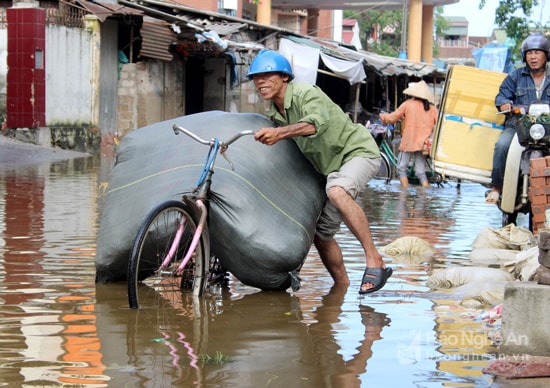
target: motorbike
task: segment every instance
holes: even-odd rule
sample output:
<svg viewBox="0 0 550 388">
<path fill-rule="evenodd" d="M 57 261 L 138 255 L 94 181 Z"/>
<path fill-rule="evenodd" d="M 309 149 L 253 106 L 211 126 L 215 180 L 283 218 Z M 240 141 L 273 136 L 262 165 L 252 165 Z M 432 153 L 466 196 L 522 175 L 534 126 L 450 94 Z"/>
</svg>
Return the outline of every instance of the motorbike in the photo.
<svg viewBox="0 0 550 388">
<path fill-rule="evenodd" d="M 502 227 L 515 222 L 519 213 L 528 214 L 529 218 L 529 228 L 533 231 L 533 217 L 529 195 L 531 160 L 545 157 L 550 155 L 550 106 L 546 103 L 536 102 L 527 106 L 514 106 L 510 112 L 499 112 L 516 118 L 515 126 L 516 132 L 509 149 L 506 161 L 504 178 L 502 190 L 498 206 L 502 213 Z"/>
</svg>

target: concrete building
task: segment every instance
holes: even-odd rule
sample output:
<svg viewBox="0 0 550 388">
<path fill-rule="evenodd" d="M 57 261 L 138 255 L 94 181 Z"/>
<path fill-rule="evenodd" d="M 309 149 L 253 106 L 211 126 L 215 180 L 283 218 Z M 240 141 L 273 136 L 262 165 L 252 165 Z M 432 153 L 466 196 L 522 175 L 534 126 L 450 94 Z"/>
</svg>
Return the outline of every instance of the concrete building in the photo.
<svg viewBox="0 0 550 388">
<path fill-rule="evenodd" d="M 473 36 L 469 34 L 469 21 L 464 17 L 457 17 L 451 16 L 445 18 L 449 26 L 447 30 L 443 32 L 443 36 L 438 39 L 439 51 L 438 60 L 442 62 L 446 67 L 454 64 L 458 64 L 470 66 L 476 66 L 476 61 L 474 57 L 474 51 L 483 47 L 491 43 L 504 43 L 506 39 L 505 33 L 500 30 L 494 30 L 490 36 Z"/>
<path fill-rule="evenodd" d="M 468 26 L 469 24 L 468 20 L 464 17 L 445 17 L 449 27 L 443 34 L 444 34 L 438 41 L 440 49 L 440 58 L 467 58 L 471 57 L 472 49 L 469 42 Z"/>
<path fill-rule="evenodd" d="M 362 49 L 362 45 L 360 39 L 360 30 L 358 22 L 356 19 L 347 19 L 347 18 L 342 21 L 343 30 L 342 33 L 342 43 L 349 44 L 354 46 L 358 49 Z"/>
<path fill-rule="evenodd" d="M 264 108 L 251 83 L 244 77 L 251 59 L 263 48 L 278 49 L 283 38 L 298 46 L 296 59 L 312 60 L 309 70 L 313 72 L 315 82 L 345 109 L 347 105 L 360 103 L 364 108 L 378 107 L 382 99 L 397 105 L 400 92 L 411 79 L 427 78 L 430 83 L 445 76 L 440 70 L 429 64 L 379 56 L 373 53 L 351 50 L 330 39 L 299 34 L 304 24 L 303 11 L 280 10 L 276 17 L 280 23 L 284 20 L 289 29 L 244 18 L 254 16 L 244 3 L 221 3 L 223 13 L 153 0 L 132 1 L 128 0 L 106 1 L 74 0 L 70 2 L 47 1 L 12 3 L 1 9 L 0 40 L 0 96 L 4 87 L 5 104 L 4 133 L 37 144 L 82 150 L 96 150 L 100 144 L 115 142 L 126 133 L 149 124 L 207 110 L 263 113 Z M 364 70 L 364 78 L 352 81 L 330 66 L 333 59 L 346 61 Z M 30 20 L 35 24 L 32 30 L 37 34 L 27 43 L 25 23 Z M 307 28 L 310 32 L 333 31 L 322 23 L 317 29 Z M 13 16 L 12 29 L 6 29 L 6 22 Z M 226 13 L 243 14 L 243 19 Z M 26 13 L 33 15 L 32 20 L 25 17 Z M 310 49 L 316 53 L 307 57 Z M 322 20 L 320 11 L 316 22 Z"/>
<path fill-rule="evenodd" d="M 407 49 L 406 54 L 408 59 L 418 62 L 423 61 L 431 64 L 433 57 L 432 49 L 433 45 L 434 15 L 434 7 L 457 3 L 459 0 L 392 0 L 388 1 L 366 0 L 349 0 L 344 5 L 341 1 L 331 0 L 273 0 L 269 1 L 262 1 L 258 6 L 258 22 L 270 24 L 270 18 L 263 19 L 261 15 L 268 14 L 270 7 L 290 9 L 306 9 L 308 17 L 307 23 L 308 36 L 313 31 L 319 31 L 323 21 L 316 15 L 320 15 L 319 10 L 349 9 L 363 11 L 370 9 L 402 9 L 407 15 Z"/>
</svg>

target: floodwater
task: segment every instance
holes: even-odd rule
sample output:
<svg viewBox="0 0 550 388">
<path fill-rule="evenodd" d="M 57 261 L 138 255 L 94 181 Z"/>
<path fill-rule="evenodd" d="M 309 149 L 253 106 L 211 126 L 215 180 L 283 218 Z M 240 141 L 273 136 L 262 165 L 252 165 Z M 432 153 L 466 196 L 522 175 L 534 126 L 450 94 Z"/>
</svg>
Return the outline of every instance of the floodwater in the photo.
<svg viewBox="0 0 550 388">
<path fill-rule="evenodd" d="M 495 358 L 497 349 L 490 338 L 491 330 L 484 322 L 471 318 L 477 310 L 465 307 L 450 293 L 437 292 L 425 287 L 428 276 L 437 268 L 467 265 L 470 245 L 484 227 L 500 228 L 500 215 L 496 207 L 483 203 L 484 188 L 477 184 L 452 182 L 442 187 L 400 189 L 398 183 L 372 182 L 365 202 L 374 238 L 380 247 L 406 235 L 420 237 L 433 244 L 437 253 L 431 261 L 419 262 L 386 258 L 395 273 L 382 291 L 361 298 L 357 293 L 364 265 L 361 248 L 345 228 L 339 235 L 352 285 L 335 288 L 313 249 L 302 270 L 302 288 L 297 292 L 259 292 L 232 279 L 229 286 L 199 300 L 186 300 L 183 308 L 175 306 L 162 316 L 157 310 L 130 310 L 127 306 L 125 284 L 95 284 L 94 253 L 101 211 L 102 194 L 112 163 L 112 154 L 106 153 L 101 156 L 21 165 L 0 163 L 0 386 L 159 387 L 215 386 L 220 387 L 395 387 L 490 386 L 493 378 L 482 373 L 482 368 Z"/>
</svg>

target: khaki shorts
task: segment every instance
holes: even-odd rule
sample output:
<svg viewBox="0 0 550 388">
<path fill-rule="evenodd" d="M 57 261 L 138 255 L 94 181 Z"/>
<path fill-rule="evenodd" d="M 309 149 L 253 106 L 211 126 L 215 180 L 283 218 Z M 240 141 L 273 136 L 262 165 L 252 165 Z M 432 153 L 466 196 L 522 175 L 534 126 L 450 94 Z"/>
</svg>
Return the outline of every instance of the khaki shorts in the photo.
<svg viewBox="0 0 550 388">
<path fill-rule="evenodd" d="M 356 157 L 345 163 L 339 170 L 329 174 L 327 177 L 326 192 L 331 188 L 336 186 L 341 187 L 356 201 L 365 190 L 369 181 L 378 173 L 380 166 L 381 158 L 366 158 Z M 331 240 L 339 230 L 342 222 L 342 217 L 340 213 L 328 199 L 327 199 L 316 226 L 316 235 L 323 240 Z"/>
</svg>

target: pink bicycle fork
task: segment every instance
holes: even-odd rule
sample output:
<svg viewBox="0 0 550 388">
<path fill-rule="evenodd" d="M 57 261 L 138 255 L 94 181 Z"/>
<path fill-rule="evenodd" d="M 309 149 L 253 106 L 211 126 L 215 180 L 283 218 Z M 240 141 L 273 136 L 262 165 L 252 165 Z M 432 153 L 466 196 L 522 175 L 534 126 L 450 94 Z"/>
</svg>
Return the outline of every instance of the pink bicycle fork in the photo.
<svg viewBox="0 0 550 388">
<path fill-rule="evenodd" d="M 177 275 L 181 273 L 194 253 L 200 239 L 206 221 L 207 209 L 202 200 L 196 200 L 196 204 L 201 211 L 201 215 L 190 245 L 185 256 L 176 271 Z M 176 252 L 179 245 L 185 229 L 186 220 L 183 216 L 179 223 L 176 234 L 169 251 L 162 263 L 161 269 L 167 268 L 170 264 Z"/>
</svg>

